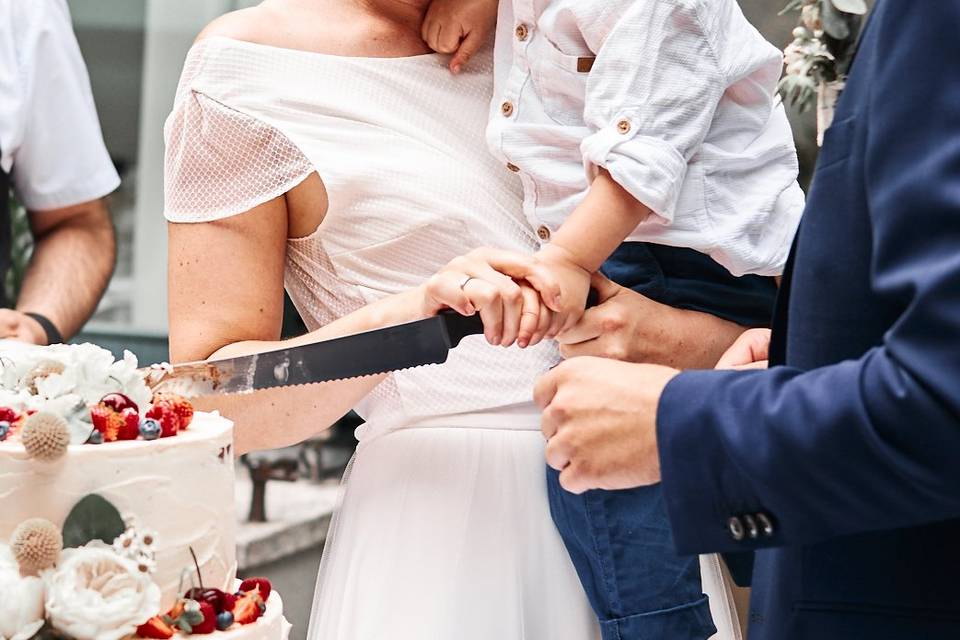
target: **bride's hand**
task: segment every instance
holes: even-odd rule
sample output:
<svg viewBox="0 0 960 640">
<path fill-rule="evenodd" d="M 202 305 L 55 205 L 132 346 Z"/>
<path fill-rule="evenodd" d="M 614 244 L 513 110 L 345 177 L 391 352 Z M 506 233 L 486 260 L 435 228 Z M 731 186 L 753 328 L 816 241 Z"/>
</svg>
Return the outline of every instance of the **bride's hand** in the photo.
<svg viewBox="0 0 960 640">
<path fill-rule="evenodd" d="M 768 361 L 771 333 L 770 329 L 758 328 L 745 331 L 729 348 L 720 359 L 715 368 L 720 369 L 764 369 L 768 367 Z"/>
<path fill-rule="evenodd" d="M 552 294 L 559 295 L 559 285 L 550 271 L 536 261 L 533 256 L 493 249 L 478 249 L 451 261 L 422 287 L 424 315 L 433 315 L 443 309 L 450 308 L 463 315 L 473 315 L 479 311 L 484 324 L 486 338 L 491 345 L 509 346 L 516 343 L 523 347 L 535 345 L 543 339 L 552 324 L 554 314 L 544 305 L 538 292 L 528 285 L 505 275 L 500 271 L 508 271 L 520 278 L 534 278 Z"/>
</svg>

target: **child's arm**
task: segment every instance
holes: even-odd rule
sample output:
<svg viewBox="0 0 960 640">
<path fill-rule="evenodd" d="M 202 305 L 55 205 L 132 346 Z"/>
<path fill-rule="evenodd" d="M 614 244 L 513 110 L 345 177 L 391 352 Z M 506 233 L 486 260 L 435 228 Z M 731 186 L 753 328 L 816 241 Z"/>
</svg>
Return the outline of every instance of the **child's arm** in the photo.
<svg viewBox="0 0 960 640">
<path fill-rule="evenodd" d="M 736 8 L 734 0 L 716 0 L 711 3 L 683 3 L 672 0 L 650 0 L 646 2 L 609 2 L 609 20 L 581 20 L 577 27 L 596 55 L 589 73 L 583 111 L 584 123 L 589 132 L 580 145 L 591 184 L 588 194 L 538 256 L 559 266 L 555 273 L 563 275 L 565 293 L 559 307 L 547 300 L 567 329 L 581 315 L 588 272 L 598 269 L 620 242 L 633 233 L 637 225 L 653 213 L 664 225 L 672 225 L 690 160 L 696 156 L 711 125 L 726 84 L 725 64 L 714 55 L 718 24 L 726 25 Z M 713 26 L 709 32 L 702 28 L 703 23 Z"/>
<path fill-rule="evenodd" d="M 613 252 L 650 213 L 650 209 L 638 201 L 625 189 L 613 179 L 607 171 L 601 169 L 589 188 L 587 196 L 562 225 L 552 236 L 551 242 L 542 249 L 541 255 L 550 250 L 561 249 L 579 267 L 589 273 L 596 272 Z"/>
<path fill-rule="evenodd" d="M 428 9 L 423 22 L 421 36 L 430 48 L 440 53 L 455 54 L 448 65 L 452 73 L 459 73 L 463 67 L 488 39 L 496 25 L 498 4 L 497 0 L 433 0 Z"/>
<path fill-rule="evenodd" d="M 579 319 L 585 308 L 591 275 L 596 272 L 617 247 L 650 213 L 650 209 L 638 201 L 612 178 L 605 170 L 600 170 L 583 201 L 553 235 L 550 243 L 544 246 L 536 255 L 539 260 L 551 268 L 561 287 L 561 297 L 558 308 L 557 329 L 562 330 L 572 327 Z"/>
</svg>

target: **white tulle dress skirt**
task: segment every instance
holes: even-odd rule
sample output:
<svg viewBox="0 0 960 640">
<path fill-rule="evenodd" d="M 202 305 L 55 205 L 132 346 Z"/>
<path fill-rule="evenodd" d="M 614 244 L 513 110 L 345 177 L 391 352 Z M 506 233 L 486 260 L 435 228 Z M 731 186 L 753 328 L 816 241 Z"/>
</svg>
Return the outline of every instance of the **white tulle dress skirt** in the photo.
<svg viewBox="0 0 960 640">
<path fill-rule="evenodd" d="M 544 466 L 544 444 L 535 407 L 525 407 L 503 412 L 442 418 L 362 440 L 343 485 L 340 506 L 332 524 L 320 570 L 308 637 L 313 640 L 591 640 L 600 638 L 598 625 L 549 511 Z M 703 559 L 704 587 L 710 596 L 719 640 L 740 640 L 729 596 L 714 560 Z"/>
</svg>

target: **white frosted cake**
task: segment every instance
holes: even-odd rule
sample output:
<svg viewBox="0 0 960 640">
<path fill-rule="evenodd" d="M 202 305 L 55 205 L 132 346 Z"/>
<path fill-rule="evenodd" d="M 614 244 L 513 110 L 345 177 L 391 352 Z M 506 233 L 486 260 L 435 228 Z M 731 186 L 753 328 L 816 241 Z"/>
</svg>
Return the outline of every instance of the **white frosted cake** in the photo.
<svg viewBox="0 0 960 640">
<path fill-rule="evenodd" d="M 113 640 L 213 634 L 224 638 L 286 639 L 289 633 L 280 598 L 265 579 L 236 582 L 233 424 L 216 414 L 194 413 L 188 402 L 174 395 L 151 395 L 131 355 L 115 363 L 110 353 L 91 345 L 0 349 L 0 591 L 0 639 L 29 640 L 42 628 L 80 640 Z"/>
</svg>

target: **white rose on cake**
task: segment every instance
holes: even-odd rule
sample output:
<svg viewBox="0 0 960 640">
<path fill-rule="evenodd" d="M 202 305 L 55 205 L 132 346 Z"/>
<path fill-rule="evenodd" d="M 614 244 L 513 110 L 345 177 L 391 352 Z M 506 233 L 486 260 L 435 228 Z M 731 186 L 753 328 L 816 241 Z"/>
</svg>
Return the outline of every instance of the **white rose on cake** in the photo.
<svg viewBox="0 0 960 640">
<path fill-rule="evenodd" d="M 21 577 L 16 561 L 6 545 L 0 545 L 0 593 L 4 594 L 0 601 L 0 640 L 28 640 L 44 625 L 44 585 L 42 579 L 35 577 Z"/>
<path fill-rule="evenodd" d="M 80 548 L 64 550 L 56 569 L 47 571 L 44 575 L 47 590 L 46 613 L 54 628 L 79 640 L 118 640 L 134 633 L 139 625 L 159 613 L 161 597 L 160 589 L 147 574 L 140 571 L 136 563 L 117 554 L 113 548 L 98 542 L 94 542 Z"/>
</svg>

